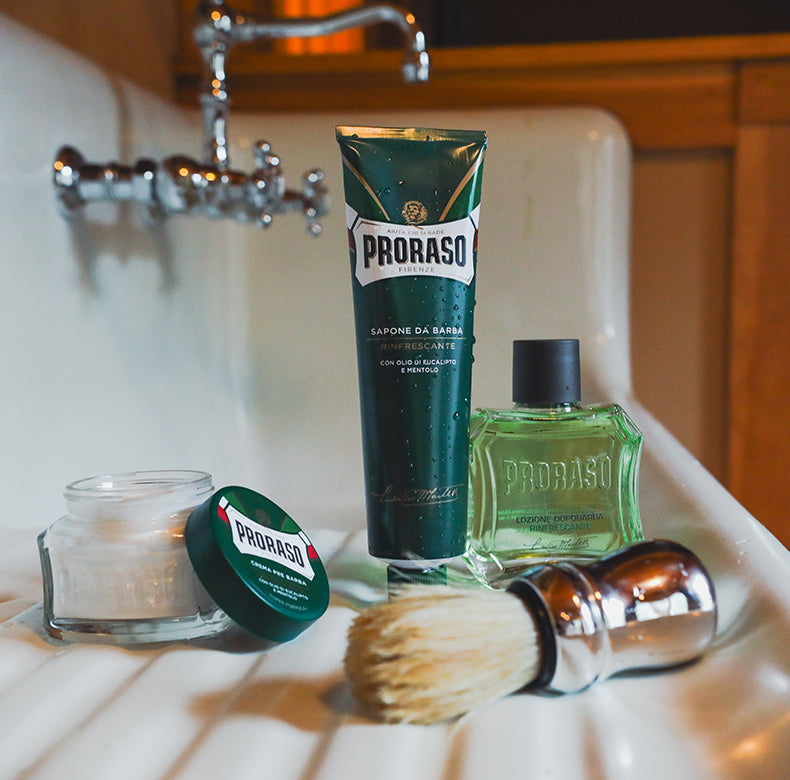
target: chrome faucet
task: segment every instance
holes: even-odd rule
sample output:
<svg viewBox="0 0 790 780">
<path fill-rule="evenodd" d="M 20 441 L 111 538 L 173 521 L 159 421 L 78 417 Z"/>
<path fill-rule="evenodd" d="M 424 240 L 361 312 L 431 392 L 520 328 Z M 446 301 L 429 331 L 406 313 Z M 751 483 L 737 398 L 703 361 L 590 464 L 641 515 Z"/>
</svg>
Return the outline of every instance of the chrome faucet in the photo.
<svg viewBox="0 0 790 780">
<path fill-rule="evenodd" d="M 226 78 L 227 57 L 234 44 L 267 39 L 316 36 L 382 23 L 395 24 L 403 31 L 406 42 L 402 73 L 407 82 L 427 81 L 429 73 L 429 61 L 423 34 L 411 13 L 390 5 L 372 5 L 324 17 L 264 22 L 234 13 L 223 0 L 203 0 L 198 5 L 192 35 L 203 59 L 205 86 L 200 98 L 203 119 L 204 161 L 199 161 L 184 155 L 172 155 L 159 163 L 142 157 L 132 165 L 90 163 L 74 148 L 65 145 L 58 151 L 53 166 L 53 179 L 62 213 L 68 217 L 87 203 L 101 200 L 137 202 L 147 219 L 158 219 L 170 214 L 197 214 L 217 218 L 228 217 L 267 228 L 276 214 L 302 209 L 310 233 L 317 235 L 321 232 L 320 218 L 328 209 L 328 194 L 321 169 L 308 170 L 303 176 L 301 192 L 287 190 L 280 160 L 266 141 L 257 141 L 253 148 L 256 168 L 249 174 L 231 169 L 227 133 L 229 99 Z"/>
</svg>

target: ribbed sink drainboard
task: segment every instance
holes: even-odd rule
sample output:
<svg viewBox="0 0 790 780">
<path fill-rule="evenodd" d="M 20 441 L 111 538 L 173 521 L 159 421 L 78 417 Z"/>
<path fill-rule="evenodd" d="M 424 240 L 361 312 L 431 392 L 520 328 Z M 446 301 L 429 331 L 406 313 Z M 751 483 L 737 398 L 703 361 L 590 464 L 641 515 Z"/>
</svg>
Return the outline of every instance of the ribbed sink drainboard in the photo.
<svg viewBox="0 0 790 780">
<path fill-rule="evenodd" d="M 58 645 L 41 630 L 40 581 L 33 533 L 3 530 L 0 534 L 0 766 L 1 778 L 246 778 L 257 777 L 281 780 L 385 780 L 405 777 L 442 780 L 488 777 L 580 778 L 672 777 L 686 779 L 749 777 L 750 761 L 734 755 L 733 733 L 744 733 L 744 716 L 756 717 L 754 729 L 786 712 L 788 688 L 776 688 L 759 669 L 750 672 L 739 656 L 749 648 L 724 647 L 696 665 L 666 674 L 615 679 L 575 696 L 556 697 L 524 694 L 512 696 L 454 726 L 385 726 L 370 721 L 352 701 L 341 670 L 346 631 L 356 605 L 376 596 L 376 583 L 364 582 L 375 569 L 366 555 L 364 533 L 314 532 L 312 536 L 325 561 L 336 590 L 329 611 L 313 628 L 292 642 L 268 649 L 246 636 L 193 645 L 179 644 L 132 650 L 99 645 Z M 769 763 L 761 778 L 776 778 Z M 723 721 L 724 701 L 729 701 L 729 718 Z"/>
</svg>

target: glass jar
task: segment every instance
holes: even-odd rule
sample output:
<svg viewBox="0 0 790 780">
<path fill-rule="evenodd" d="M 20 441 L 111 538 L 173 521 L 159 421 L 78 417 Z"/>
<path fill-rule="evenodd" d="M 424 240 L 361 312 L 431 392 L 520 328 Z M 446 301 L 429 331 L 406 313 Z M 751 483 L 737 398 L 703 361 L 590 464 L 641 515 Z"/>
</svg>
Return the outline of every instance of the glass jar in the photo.
<svg viewBox="0 0 790 780">
<path fill-rule="evenodd" d="M 99 640 L 116 644 L 155 642 L 204 637 L 217 634 L 231 624 L 231 620 L 207 593 L 191 565 L 184 539 L 185 524 L 192 511 L 210 497 L 213 490 L 211 474 L 197 471 L 140 471 L 87 478 L 67 485 L 64 492 L 67 513 L 37 537 L 44 585 L 44 620 L 46 630 L 57 639 Z"/>
</svg>

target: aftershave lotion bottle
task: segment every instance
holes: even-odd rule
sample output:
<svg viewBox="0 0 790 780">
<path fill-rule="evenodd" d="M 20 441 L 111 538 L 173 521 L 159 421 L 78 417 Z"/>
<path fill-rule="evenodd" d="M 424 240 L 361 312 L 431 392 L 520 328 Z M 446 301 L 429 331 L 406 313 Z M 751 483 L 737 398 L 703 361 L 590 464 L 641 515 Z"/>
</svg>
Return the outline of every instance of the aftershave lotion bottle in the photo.
<svg viewBox="0 0 790 780">
<path fill-rule="evenodd" d="M 638 506 L 638 475 L 643 438 L 641 432 L 618 404 L 581 406 L 579 342 L 575 339 L 514 341 L 513 349 L 513 408 L 509 410 L 477 409 L 472 413 L 470 427 L 470 489 L 466 559 L 475 575 L 492 586 L 506 581 L 537 561 L 592 560 L 643 538 Z"/>
</svg>

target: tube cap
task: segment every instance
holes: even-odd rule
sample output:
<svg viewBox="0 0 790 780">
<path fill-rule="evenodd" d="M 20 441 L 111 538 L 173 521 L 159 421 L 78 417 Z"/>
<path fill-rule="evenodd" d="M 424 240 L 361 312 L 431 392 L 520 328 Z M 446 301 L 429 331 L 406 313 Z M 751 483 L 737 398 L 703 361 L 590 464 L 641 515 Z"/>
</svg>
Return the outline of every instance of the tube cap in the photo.
<svg viewBox="0 0 790 780">
<path fill-rule="evenodd" d="M 513 401 L 518 404 L 539 404 L 543 405 L 569 403 L 580 403 L 581 391 L 579 341 L 575 339 L 556 339 L 554 340 L 518 340 L 513 342 Z"/>
<path fill-rule="evenodd" d="M 185 540 L 191 563 L 206 590 L 229 617 L 248 631 L 271 641 L 285 641 L 293 638 L 310 626 L 326 611 L 329 601 L 329 583 L 323 564 L 308 537 L 288 514 L 267 498 L 247 488 L 231 486 L 220 489 L 190 514 L 185 530 Z"/>
</svg>

